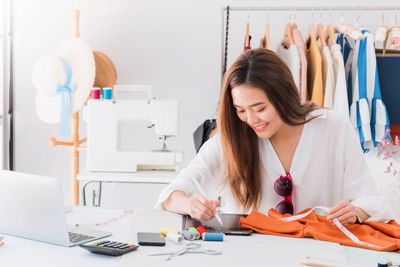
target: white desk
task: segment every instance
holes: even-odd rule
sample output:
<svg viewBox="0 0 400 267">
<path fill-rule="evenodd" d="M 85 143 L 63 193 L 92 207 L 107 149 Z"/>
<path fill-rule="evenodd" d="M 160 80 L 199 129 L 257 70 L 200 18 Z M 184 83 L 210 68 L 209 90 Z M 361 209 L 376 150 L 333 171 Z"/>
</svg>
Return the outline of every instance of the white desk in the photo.
<svg viewBox="0 0 400 267">
<path fill-rule="evenodd" d="M 87 186 L 91 184 L 98 184 L 98 193 L 92 197 L 92 205 L 95 206 L 100 207 L 102 203 L 103 189 L 103 183 L 122 184 L 135 184 L 137 190 L 125 190 L 127 194 L 134 195 L 138 195 L 137 201 L 138 199 L 142 203 L 146 202 L 150 204 L 146 207 L 150 208 L 156 201 L 162 188 L 171 182 L 178 174 L 178 172 L 170 171 L 141 171 L 133 173 L 113 172 L 93 172 L 83 171 L 78 174 L 78 179 L 80 183 L 82 194 L 82 203 L 85 207 L 87 204 Z M 121 193 L 117 193 L 116 196 L 121 195 Z M 121 209 L 126 207 L 117 207 Z"/>
<path fill-rule="evenodd" d="M 227 266 L 231 267 L 248 265 L 257 266 L 302 266 L 298 264 L 307 256 L 317 256 L 333 260 L 350 259 L 351 265 L 339 265 L 344 266 L 375 267 L 378 260 L 390 258 L 399 261 L 400 255 L 393 253 L 381 253 L 360 249 L 344 247 L 331 243 L 317 241 L 312 239 L 296 239 L 254 234 L 249 237 L 226 236 L 225 242 L 210 242 L 196 241 L 201 243 L 203 248 L 213 248 L 222 250 L 222 255 L 213 256 L 200 254 L 192 254 L 179 256 L 168 262 L 164 261 L 164 257 L 154 257 L 148 256 L 149 253 L 175 250 L 180 246 L 167 242 L 166 247 L 141 247 L 137 250 L 120 257 L 114 257 L 92 254 L 78 247 L 68 248 L 9 236 L 5 236 L 5 245 L 0 248 L 0 260 L 1 266 L 8 266 L 75 267 L 111 267 L 116 266 L 120 267 L 165 266 L 202 266 Z M 86 223 L 103 222 L 114 217 L 106 224 L 95 228 L 113 232 L 113 236 L 106 238 L 111 240 L 136 242 L 136 231 L 158 231 L 162 227 L 172 227 L 179 228 L 181 224 L 181 216 L 177 215 L 146 210 L 137 210 L 132 214 L 126 214 L 121 217 L 122 212 L 92 208 L 78 208 L 67 214 L 69 223 Z"/>
</svg>

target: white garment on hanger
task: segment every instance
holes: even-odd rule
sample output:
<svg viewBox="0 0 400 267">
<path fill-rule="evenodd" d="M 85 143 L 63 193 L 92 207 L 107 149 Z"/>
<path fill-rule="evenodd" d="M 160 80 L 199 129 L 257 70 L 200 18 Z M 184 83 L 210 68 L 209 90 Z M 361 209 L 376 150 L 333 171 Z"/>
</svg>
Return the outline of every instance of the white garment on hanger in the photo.
<svg viewBox="0 0 400 267">
<path fill-rule="evenodd" d="M 333 63 L 334 75 L 334 94 L 333 109 L 338 112 L 342 114 L 349 119 L 349 111 L 348 102 L 347 87 L 345 75 L 344 63 L 340 45 L 336 44 L 332 44 L 330 48 Z"/>
<path fill-rule="evenodd" d="M 296 85 L 298 90 L 300 91 L 301 71 L 300 55 L 296 45 L 293 44 L 286 48 L 281 44 L 280 44 L 277 49 L 277 53 L 280 58 L 286 63 L 290 70 L 292 74 L 293 79 Z"/>
<path fill-rule="evenodd" d="M 323 80 L 324 84 L 324 107 L 326 108 L 333 109 L 334 103 L 334 74 L 332 58 L 328 47 L 326 46 L 322 48 L 321 47 L 322 63 Z"/>
</svg>

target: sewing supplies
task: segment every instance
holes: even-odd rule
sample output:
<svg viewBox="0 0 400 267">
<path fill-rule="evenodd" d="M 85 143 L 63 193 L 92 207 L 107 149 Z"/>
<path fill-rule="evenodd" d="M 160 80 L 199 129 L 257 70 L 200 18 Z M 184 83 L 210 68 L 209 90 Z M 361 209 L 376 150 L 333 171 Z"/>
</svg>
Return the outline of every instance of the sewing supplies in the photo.
<svg viewBox="0 0 400 267">
<path fill-rule="evenodd" d="M 110 87 L 103 87 L 103 100 L 111 100 L 112 98 L 112 88 Z"/>
<path fill-rule="evenodd" d="M 377 267 L 398 267 L 400 266 L 399 263 L 390 261 L 391 260 L 381 260 L 377 263 Z"/>
<path fill-rule="evenodd" d="M 202 239 L 205 241 L 223 241 L 225 236 L 224 233 L 218 232 L 206 232 L 202 234 Z"/>
<path fill-rule="evenodd" d="M 202 189 L 199 183 L 194 179 L 192 181 L 194 182 L 200 194 L 202 194 L 203 196 L 207 196 L 206 195 Z M 222 221 L 221 219 L 218 213 L 217 213 L 216 212 L 215 217 L 220 224 L 222 227 L 223 225 Z M 218 212 L 218 210 L 216 211 Z"/>
<path fill-rule="evenodd" d="M 196 228 L 195 227 L 191 227 L 186 230 L 196 235 L 196 238 L 194 239 L 200 239 L 200 234 Z"/>
<path fill-rule="evenodd" d="M 208 231 L 204 228 L 205 227 L 199 226 L 195 229 L 200 233 L 200 236 L 204 235 L 202 234 Z"/>
<path fill-rule="evenodd" d="M 165 227 L 167 228 L 162 228 L 160 231 L 160 235 L 164 237 L 168 237 L 166 236 L 170 233 L 178 233 L 178 230 L 177 230 L 173 228 L 169 228 Z"/>
<path fill-rule="evenodd" d="M 177 244 L 181 244 L 184 240 L 184 238 L 181 234 L 177 233 L 169 232 L 171 233 L 168 233 L 166 237 L 168 238 L 166 239 L 172 242 Z"/>
<path fill-rule="evenodd" d="M 163 253 L 149 254 L 149 256 L 169 256 L 164 260 L 168 261 L 175 257 L 175 256 L 179 256 L 185 254 L 197 253 L 201 253 L 209 255 L 218 255 L 222 254 L 222 251 L 218 250 L 208 249 L 200 249 L 201 245 L 200 243 L 187 243 L 189 244 L 185 244 L 183 248 L 176 251 L 172 252 Z"/>
<path fill-rule="evenodd" d="M 90 99 L 100 99 L 101 92 L 101 88 L 97 87 L 93 87 L 90 94 Z"/>
<path fill-rule="evenodd" d="M 385 260 L 381 260 L 377 263 L 377 267 L 388 267 L 389 265 L 387 261 Z"/>
<path fill-rule="evenodd" d="M 187 230 L 182 231 L 181 233 L 185 240 L 193 241 L 194 240 L 199 239 L 200 235 L 189 231 Z"/>
</svg>

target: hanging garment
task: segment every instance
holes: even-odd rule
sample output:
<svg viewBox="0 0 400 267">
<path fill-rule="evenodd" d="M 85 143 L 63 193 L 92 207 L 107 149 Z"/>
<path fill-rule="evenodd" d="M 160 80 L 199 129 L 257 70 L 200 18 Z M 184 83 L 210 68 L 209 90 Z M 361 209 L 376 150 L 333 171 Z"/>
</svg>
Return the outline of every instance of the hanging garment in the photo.
<svg viewBox="0 0 400 267">
<path fill-rule="evenodd" d="M 308 97 L 307 94 L 307 66 L 306 47 L 303 38 L 300 31 L 297 29 L 293 29 L 293 33 L 294 41 L 299 53 L 300 61 L 300 88 L 299 86 L 300 92 L 300 97 L 301 103 L 305 103 L 306 102 Z"/>
<path fill-rule="evenodd" d="M 371 132 L 372 136 L 373 146 L 376 147 L 382 142 L 386 134 L 386 130 L 388 129 L 390 124 L 388 115 L 387 110 L 385 104 L 382 99 L 381 92 L 380 83 L 377 66 L 374 42 L 373 35 L 368 31 L 363 32 L 364 37 L 362 41 L 366 42 L 365 50 L 361 50 L 359 53 L 359 57 L 365 53 L 366 63 L 366 77 L 367 81 L 366 85 L 367 89 L 367 96 L 369 103 L 370 107 L 371 119 L 370 118 L 371 126 Z"/>
<path fill-rule="evenodd" d="M 342 114 L 347 118 L 349 118 L 349 108 L 346 82 L 344 64 L 343 57 L 341 53 L 341 47 L 337 44 L 332 44 L 330 48 L 333 63 L 334 75 L 334 94 L 333 109 L 338 112 Z"/>
<path fill-rule="evenodd" d="M 307 51 L 306 49 L 307 55 L 308 68 L 307 75 L 307 87 L 309 91 L 308 94 L 311 98 L 311 101 L 315 103 L 316 105 L 323 106 L 324 97 L 323 94 L 322 66 L 322 61 L 316 38 L 312 38 L 310 37 L 307 41 Z"/>
<path fill-rule="evenodd" d="M 195 145 L 196 153 L 200 150 L 201 146 L 210 138 L 211 138 L 211 133 L 215 128 L 216 130 L 216 119 L 207 119 L 200 125 L 198 127 L 193 134 L 194 143 Z"/>
<path fill-rule="evenodd" d="M 317 215 L 314 211 L 304 218 L 294 221 L 284 222 L 280 219 L 287 217 L 287 215 L 283 215 L 270 208 L 267 216 L 255 210 L 246 217 L 240 217 L 240 223 L 242 227 L 249 228 L 259 233 L 272 235 L 301 238 L 313 238 L 317 240 L 333 242 L 348 246 L 358 247 L 366 249 L 371 249 L 379 251 L 398 251 L 400 248 L 400 226 L 393 220 L 388 223 L 370 223 L 350 225 L 346 228 L 362 242 L 358 243 L 353 241 L 345 235 L 334 225 L 323 216 Z M 304 213 L 310 210 L 307 209 L 299 213 Z M 363 244 L 364 243 L 370 244 L 370 246 Z"/>
<path fill-rule="evenodd" d="M 341 52 L 343 56 L 343 60 L 345 68 L 345 75 L 347 87 L 347 91 L 348 107 L 350 107 L 352 102 L 352 79 L 351 66 L 353 58 L 354 49 L 355 41 L 351 37 L 347 36 L 343 33 L 339 33 L 337 37 L 337 43 L 341 48 Z"/>
<path fill-rule="evenodd" d="M 321 49 L 322 61 L 322 73 L 324 89 L 324 107 L 326 108 L 333 109 L 334 101 L 334 74 L 332 58 L 330 52 L 329 48 L 330 47 L 326 46 Z"/>
<path fill-rule="evenodd" d="M 377 64 L 382 94 L 382 98 L 386 105 L 391 125 L 400 125 L 400 107 L 399 102 L 400 96 L 400 92 L 399 88 L 400 84 L 400 77 L 399 73 L 400 67 L 400 56 L 399 51 L 395 51 L 387 51 L 385 55 L 377 55 Z"/>
<path fill-rule="evenodd" d="M 361 40 L 357 40 L 354 51 L 352 64 L 353 92 L 352 104 L 350 107 L 350 118 L 359 136 L 361 146 L 365 152 L 381 143 L 389 126 L 389 121 L 385 106 L 381 98 L 381 94 L 378 74 L 376 66 L 376 58 L 374 45 L 372 36 L 367 30 L 362 30 L 363 36 Z"/>
<path fill-rule="evenodd" d="M 292 76 L 298 90 L 300 89 L 300 59 L 299 52 L 297 48 L 294 44 L 289 44 L 285 42 L 280 44 L 277 49 L 277 55 L 286 63 L 292 74 Z"/>
</svg>

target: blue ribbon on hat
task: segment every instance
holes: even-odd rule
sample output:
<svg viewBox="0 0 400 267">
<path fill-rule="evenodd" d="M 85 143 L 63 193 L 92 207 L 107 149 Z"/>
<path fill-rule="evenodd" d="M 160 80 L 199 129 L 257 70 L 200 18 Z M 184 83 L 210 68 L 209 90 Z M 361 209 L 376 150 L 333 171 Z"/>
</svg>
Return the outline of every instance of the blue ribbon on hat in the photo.
<svg viewBox="0 0 400 267">
<path fill-rule="evenodd" d="M 64 84 L 57 84 L 56 93 L 61 96 L 62 100 L 61 107 L 61 116 L 60 120 L 61 126 L 61 136 L 65 136 L 70 134 L 70 124 L 71 102 L 71 93 L 75 90 L 75 86 L 72 83 L 72 70 L 71 66 L 67 60 L 59 55 L 59 58 L 63 66 L 65 73 L 66 78 Z"/>
</svg>

